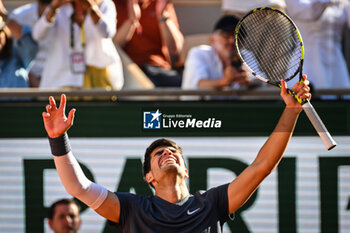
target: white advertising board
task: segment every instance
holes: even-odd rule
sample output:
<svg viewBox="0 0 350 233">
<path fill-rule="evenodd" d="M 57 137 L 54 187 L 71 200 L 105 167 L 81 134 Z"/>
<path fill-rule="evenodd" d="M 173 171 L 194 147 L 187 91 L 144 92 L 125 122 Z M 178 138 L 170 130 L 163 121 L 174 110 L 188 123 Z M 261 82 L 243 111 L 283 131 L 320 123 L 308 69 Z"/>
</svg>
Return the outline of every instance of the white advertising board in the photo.
<svg viewBox="0 0 350 233">
<path fill-rule="evenodd" d="M 350 136 L 341 137 L 334 137 L 339 145 L 331 151 L 326 151 L 322 142 L 318 137 L 293 137 L 284 157 L 293 159 L 295 168 L 290 171 L 295 174 L 295 227 L 298 232 L 319 233 L 323 227 L 322 219 L 327 218 L 327 209 L 335 197 L 336 205 L 334 209 L 336 213 L 336 228 L 333 232 L 345 233 L 350 231 Z M 26 167 L 26 162 L 45 159 L 51 160 L 50 149 L 46 138 L 39 139 L 0 139 L 0 233 L 15 233 L 26 232 L 26 207 L 26 196 L 29 186 L 26 180 L 27 170 L 33 171 L 33 167 Z M 88 168 L 93 175 L 96 182 L 113 191 L 117 190 L 127 159 L 138 159 L 142 161 L 145 148 L 156 138 L 71 138 L 71 144 L 76 158 Z M 190 160 L 206 159 L 238 161 L 247 165 L 251 163 L 265 141 L 267 137 L 173 137 L 172 139 L 183 148 L 183 152 L 188 164 Z M 279 223 L 282 218 L 279 208 L 280 202 L 289 203 L 279 197 L 282 192 L 277 169 L 261 184 L 253 204 L 240 215 L 250 232 L 259 233 L 270 233 L 279 232 Z M 60 182 L 55 169 L 45 169 L 43 173 L 43 206 L 48 206 L 56 199 L 68 196 Z M 106 223 L 104 219 L 90 209 L 82 213 L 83 222 L 81 232 L 88 233 L 103 232 Z M 207 169 L 207 188 L 230 182 L 237 175 L 229 169 L 217 167 Z M 328 188 L 332 190 L 329 199 L 321 193 L 328 194 Z M 44 223 L 45 232 L 50 232 L 46 224 Z M 231 232 L 228 226 L 225 226 L 225 232 Z M 335 183 L 331 178 L 336 177 Z"/>
</svg>

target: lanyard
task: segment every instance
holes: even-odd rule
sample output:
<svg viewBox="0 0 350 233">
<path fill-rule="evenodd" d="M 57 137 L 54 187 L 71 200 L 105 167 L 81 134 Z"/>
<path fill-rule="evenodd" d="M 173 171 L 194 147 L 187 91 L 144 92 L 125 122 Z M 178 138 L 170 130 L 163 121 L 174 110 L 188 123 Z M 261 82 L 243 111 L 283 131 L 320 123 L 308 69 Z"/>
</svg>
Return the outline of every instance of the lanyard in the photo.
<svg viewBox="0 0 350 233">
<path fill-rule="evenodd" d="M 74 33 L 74 12 L 71 17 L 70 30 L 70 45 L 73 50 L 75 46 Z M 81 44 L 84 49 L 86 42 L 84 26 L 84 21 L 81 26 Z"/>
</svg>

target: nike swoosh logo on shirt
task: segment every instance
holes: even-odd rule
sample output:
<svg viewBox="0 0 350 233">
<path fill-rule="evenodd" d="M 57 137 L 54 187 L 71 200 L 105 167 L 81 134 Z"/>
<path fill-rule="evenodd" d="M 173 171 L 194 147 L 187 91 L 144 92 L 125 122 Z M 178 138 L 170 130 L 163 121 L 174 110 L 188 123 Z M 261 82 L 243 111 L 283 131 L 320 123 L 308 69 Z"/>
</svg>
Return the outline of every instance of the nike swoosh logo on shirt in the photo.
<svg viewBox="0 0 350 233">
<path fill-rule="evenodd" d="M 187 209 L 187 214 L 190 215 L 191 215 L 200 210 L 200 208 L 198 208 L 192 211 L 188 210 Z"/>
</svg>

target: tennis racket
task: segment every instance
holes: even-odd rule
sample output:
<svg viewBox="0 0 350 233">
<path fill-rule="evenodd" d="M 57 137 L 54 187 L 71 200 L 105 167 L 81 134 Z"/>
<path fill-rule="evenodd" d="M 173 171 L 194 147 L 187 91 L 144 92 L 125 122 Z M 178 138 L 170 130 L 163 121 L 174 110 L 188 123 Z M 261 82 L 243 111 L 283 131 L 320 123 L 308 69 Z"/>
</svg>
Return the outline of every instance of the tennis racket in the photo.
<svg viewBox="0 0 350 233">
<path fill-rule="evenodd" d="M 251 11 L 240 20 L 236 27 L 235 34 L 235 44 L 239 55 L 243 63 L 255 77 L 265 82 L 276 86 L 281 87 L 281 80 L 288 81 L 299 74 L 299 81 L 302 82 L 302 70 L 304 58 L 304 48 L 301 36 L 299 31 L 295 24 L 289 16 L 282 12 L 276 9 L 267 7 L 261 7 Z M 335 142 L 320 118 L 308 99 L 303 100 L 298 97 L 296 93 L 288 88 L 288 93 L 297 99 L 302 105 L 303 109 L 319 135 L 328 150 L 330 150 L 336 146 Z"/>
</svg>

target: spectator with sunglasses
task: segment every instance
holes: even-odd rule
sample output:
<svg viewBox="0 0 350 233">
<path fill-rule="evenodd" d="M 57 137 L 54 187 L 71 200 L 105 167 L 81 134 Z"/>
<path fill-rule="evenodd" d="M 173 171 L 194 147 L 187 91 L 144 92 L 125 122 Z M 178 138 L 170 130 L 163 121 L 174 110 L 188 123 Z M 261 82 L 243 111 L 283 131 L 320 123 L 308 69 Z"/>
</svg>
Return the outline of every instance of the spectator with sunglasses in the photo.
<svg viewBox="0 0 350 233">
<path fill-rule="evenodd" d="M 213 32 L 210 38 L 211 45 L 201 45 L 191 48 L 186 59 L 183 76 L 182 89 L 196 89 L 201 88 L 222 89 L 227 87 L 234 88 L 242 88 L 251 87 L 253 81 L 250 74 L 245 67 L 241 65 L 240 59 L 236 51 L 234 44 L 234 31 L 238 21 L 236 17 L 228 15 L 220 18 L 215 25 Z M 196 97 L 182 96 L 182 100 L 193 100 L 198 98 Z"/>
</svg>

